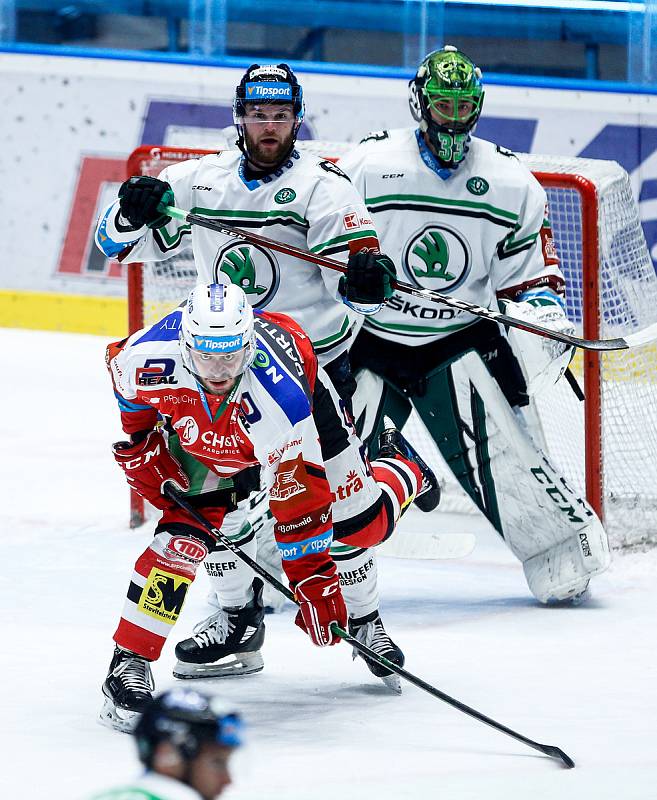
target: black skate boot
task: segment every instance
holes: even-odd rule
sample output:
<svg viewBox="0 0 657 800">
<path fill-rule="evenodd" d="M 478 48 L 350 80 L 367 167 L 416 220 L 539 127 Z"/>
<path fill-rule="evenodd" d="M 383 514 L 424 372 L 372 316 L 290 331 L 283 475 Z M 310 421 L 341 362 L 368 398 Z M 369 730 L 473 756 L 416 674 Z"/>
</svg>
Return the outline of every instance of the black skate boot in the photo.
<svg viewBox="0 0 657 800">
<path fill-rule="evenodd" d="M 364 617 L 358 618 L 350 618 L 348 623 L 349 633 L 376 653 L 384 657 L 396 665 L 403 666 L 405 659 L 403 652 L 392 640 L 385 630 L 378 610 Z M 358 655 L 364 659 L 371 673 L 377 677 L 382 679 L 387 686 L 397 693 L 401 695 L 401 684 L 399 676 L 377 662 L 369 659 L 354 648 L 353 653 L 354 660 Z"/>
<path fill-rule="evenodd" d="M 132 732 L 144 707 L 152 698 L 154 684 L 149 661 L 138 655 L 116 646 L 106 679 L 102 687 L 105 698 L 100 714 L 101 723 L 123 732 Z"/>
<path fill-rule="evenodd" d="M 384 429 L 379 438 L 379 450 L 377 458 L 393 458 L 398 454 L 415 463 L 422 473 L 422 487 L 414 499 L 415 504 L 422 512 L 429 512 L 434 510 L 440 501 L 441 491 L 436 477 L 433 471 L 424 461 L 396 427 L 390 418 L 384 417 Z"/>
<path fill-rule="evenodd" d="M 182 679 L 235 676 L 254 673 L 262 670 L 264 665 L 260 650 L 264 641 L 265 629 L 262 599 L 263 582 L 256 578 L 253 582 L 254 597 L 248 604 L 240 608 L 221 609 L 195 626 L 193 636 L 177 644 L 175 654 L 178 659 L 173 671 L 174 677 Z"/>
</svg>

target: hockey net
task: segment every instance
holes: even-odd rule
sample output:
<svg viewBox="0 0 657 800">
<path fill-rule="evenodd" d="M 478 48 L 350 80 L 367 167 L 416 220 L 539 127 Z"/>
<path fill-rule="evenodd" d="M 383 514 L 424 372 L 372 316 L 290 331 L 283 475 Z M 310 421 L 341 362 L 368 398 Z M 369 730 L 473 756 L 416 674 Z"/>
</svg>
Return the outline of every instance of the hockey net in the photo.
<svg viewBox="0 0 657 800">
<path fill-rule="evenodd" d="M 657 349 L 653 344 L 638 348 L 601 354 L 579 350 L 571 368 L 587 399 L 580 403 L 565 379 L 537 399 L 537 409 L 550 454 L 573 488 L 584 494 L 605 523 L 614 548 L 647 546 L 657 541 Z M 567 311 L 580 336 L 590 339 L 624 336 L 657 320 L 657 276 L 646 245 L 627 173 L 615 162 L 537 155 L 520 155 L 546 189 L 553 231 L 567 285 Z M 154 264 L 132 265 L 128 271 L 129 319 L 131 332 L 154 321 L 181 302 L 197 278 L 191 254 Z M 466 514 L 478 513 L 469 498 L 461 491 L 418 418 L 412 417 L 404 431 L 439 475 L 444 489 L 440 510 Z M 157 175 L 167 165 L 210 152 L 183 148 L 142 146 L 130 155 L 127 174 Z M 352 146 L 344 142 L 299 142 L 302 148 L 335 160 Z M 143 513 L 139 498 L 132 498 L 132 524 L 139 524 Z"/>
</svg>

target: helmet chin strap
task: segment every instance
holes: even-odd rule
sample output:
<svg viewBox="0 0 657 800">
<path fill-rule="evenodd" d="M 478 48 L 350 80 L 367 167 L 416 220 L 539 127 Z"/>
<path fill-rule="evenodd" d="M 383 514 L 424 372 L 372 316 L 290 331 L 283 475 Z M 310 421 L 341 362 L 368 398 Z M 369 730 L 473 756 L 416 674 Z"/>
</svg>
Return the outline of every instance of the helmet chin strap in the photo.
<svg viewBox="0 0 657 800">
<path fill-rule="evenodd" d="M 237 146 L 243 154 L 249 167 L 258 173 L 267 174 L 273 172 L 277 169 L 289 158 L 293 151 L 295 146 L 299 129 L 301 125 L 301 121 L 295 121 L 292 138 L 289 147 L 283 156 L 280 157 L 275 164 L 264 167 L 255 164 L 250 158 L 248 149 L 246 145 L 246 136 L 243 125 L 235 125 L 238 133 Z"/>
</svg>

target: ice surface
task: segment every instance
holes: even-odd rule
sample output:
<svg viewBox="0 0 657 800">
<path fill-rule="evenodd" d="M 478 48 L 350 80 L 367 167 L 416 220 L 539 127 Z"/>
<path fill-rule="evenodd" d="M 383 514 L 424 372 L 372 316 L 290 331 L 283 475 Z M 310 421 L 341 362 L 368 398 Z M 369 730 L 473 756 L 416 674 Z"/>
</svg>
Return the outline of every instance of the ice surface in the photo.
<svg viewBox="0 0 657 800">
<path fill-rule="evenodd" d="M 249 724 L 249 745 L 239 762 L 228 800 L 309 800 L 431 798 L 465 800 L 588 800 L 657 798 L 657 637 L 655 630 L 657 551 L 617 557 L 609 572 L 595 580 L 590 604 L 576 609 L 539 608 L 527 590 L 520 567 L 489 531 L 482 531 L 474 553 L 465 560 L 432 562 L 380 559 L 382 611 L 388 629 L 407 654 L 407 668 L 449 694 L 537 741 L 560 746 L 576 760 L 576 770 L 563 770 L 557 763 L 406 684 L 402 697 L 392 696 L 342 644 L 326 651 L 313 648 L 292 622 L 292 607 L 267 621 L 264 673 L 239 680 L 202 682 L 240 707 Z M 129 779 L 138 771 L 132 740 L 95 722 L 114 632 L 133 562 L 149 541 L 149 529 L 128 530 L 127 487 L 110 454 L 109 444 L 120 436 L 118 416 L 103 361 L 104 341 L 97 337 L 0 329 L 0 362 L 5 379 L 1 414 L 0 595 L 3 611 L 0 798 L 74 800 Z M 205 578 L 200 575 L 154 674 L 159 689 L 172 685 L 173 646 L 205 612 Z"/>
</svg>

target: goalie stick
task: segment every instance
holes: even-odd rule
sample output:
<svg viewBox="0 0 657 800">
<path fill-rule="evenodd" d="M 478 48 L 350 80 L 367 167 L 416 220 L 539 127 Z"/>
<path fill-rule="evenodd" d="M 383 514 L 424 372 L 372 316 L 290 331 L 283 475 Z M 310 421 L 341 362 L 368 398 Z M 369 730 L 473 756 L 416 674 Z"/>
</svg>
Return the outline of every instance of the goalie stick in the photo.
<svg viewBox="0 0 657 800">
<path fill-rule="evenodd" d="M 567 768 L 573 768 L 576 763 L 559 747 L 539 743 L 511 729 L 455 699 L 369 648 L 335 623 L 331 623 L 331 628 L 334 633 L 364 655 L 367 659 L 376 661 L 416 686 L 460 711 L 552 758 L 559 760 Z M 271 575 L 239 547 L 214 526 L 199 512 L 185 500 L 184 495 L 175 488 L 171 482 L 166 481 L 162 488 L 162 494 L 174 502 L 208 532 L 211 536 L 244 562 L 265 581 L 279 591 L 289 600 L 298 605 L 294 594 L 278 580 Z"/>
<path fill-rule="evenodd" d="M 586 339 L 552 330 L 530 322 L 520 320 L 500 312 L 485 308 L 433 290 L 417 288 L 408 283 L 395 280 L 392 287 L 398 291 L 465 311 L 476 316 L 564 343 L 584 350 L 601 351 L 623 350 L 657 341 L 657 322 L 641 330 L 623 337 L 608 339 Z M 316 264 L 343 273 L 347 272 L 345 265 L 339 262 L 296 247 L 236 228 L 229 224 L 171 206 L 158 205 L 158 210 L 190 225 L 196 225 L 257 245 Z"/>
</svg>

